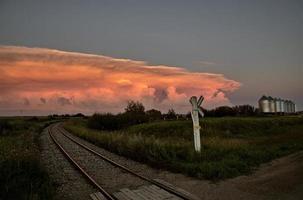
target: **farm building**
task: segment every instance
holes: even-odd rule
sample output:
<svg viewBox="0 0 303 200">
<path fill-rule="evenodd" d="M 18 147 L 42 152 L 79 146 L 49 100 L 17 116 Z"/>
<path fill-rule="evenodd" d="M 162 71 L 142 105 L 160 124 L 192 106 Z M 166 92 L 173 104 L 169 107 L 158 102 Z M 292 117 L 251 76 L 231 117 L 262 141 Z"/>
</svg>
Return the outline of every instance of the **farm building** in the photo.
<svg viewBox="0 0 303 200">
<path fill-rule="evenodd" d="M 280 114 L 287 113 L 295 113 L 296 111 L 296 107 L 295 103 L 289 100 L 284 100 L 280 98 L 274 98 L 270 96 L 266 96 L 264 95 L 259 99 L 258 104 L 259 102 L 259 108 L 262 113 L 282 113 Z"/>
</svg>

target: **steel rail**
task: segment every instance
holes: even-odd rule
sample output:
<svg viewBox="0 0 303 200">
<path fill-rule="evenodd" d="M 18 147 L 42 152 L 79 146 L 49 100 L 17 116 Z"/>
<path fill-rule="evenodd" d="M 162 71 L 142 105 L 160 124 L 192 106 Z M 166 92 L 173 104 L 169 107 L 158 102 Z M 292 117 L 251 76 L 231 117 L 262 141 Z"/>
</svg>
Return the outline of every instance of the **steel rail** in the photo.
<svg viewBox="0 0 303 200">
<path fill-rule="evenodd" d="M 56 138 L 51 134 L 53 134 L 52 131 L 53 126 L 52 125 L 49 129 L 48 127 L 48 132 L 51 138 L 58 147 L 60 150 L 77 169 L 87 178 L 88 178 L 91 183 L 100 190 L 100 191 L 107 199 L 112 200 L 116 200 L 116 198 L 115 198 L 111 195 L 97 183 L 97 181 L 93 178 L 79 165 L 59 143 Z"/>
<path fill-rule="evenodd" d="M 141 175 L 133 171 L 114 161 L 110 159 L 96 151 L 90 148 L 86 145 L 77 141 L 73 138 L 65 133 L 65 132 L 69 133 L 63 128 L 61 127 L 57 129 L 65 136 L 75 143 L 94 154 L 105 160 L 113 165 L 122 169 L 146 181 L 158 186 L 159 187 L 167 191 L 168 192 L 180 197 L 185 200 L 192 200 L 194 199 L 190 197 L 167 186 L 161 183 L 154 180 Z"/>
</svg>

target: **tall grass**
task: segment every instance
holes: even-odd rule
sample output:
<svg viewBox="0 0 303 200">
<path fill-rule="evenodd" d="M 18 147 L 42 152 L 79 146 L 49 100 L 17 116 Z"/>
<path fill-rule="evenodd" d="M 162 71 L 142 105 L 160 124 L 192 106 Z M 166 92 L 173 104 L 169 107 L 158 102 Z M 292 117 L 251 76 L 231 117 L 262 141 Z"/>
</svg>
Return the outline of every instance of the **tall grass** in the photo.
<svg viewBox="0 0 303 200">
<path fill-rule="evenodd" d="M 202 124 L 202 149 L 201 153 L 196 153 L 193 149 L 192 125 L 190 121 L 177 121 L 150 123 L 133 126 L 123 130 L 113 132 L 92 130 L 88 128 L 83 121 L 70 121 L 65 124 L 65 128 L 76 135 L 116 153 L 151 165 L 157 167 L 165 168 L 176 172 L 180 172 L 200 178 L 215 180 L 233 177 L 251 172 L 256 167 L 260 164 L 281 156 L 303 149 L 303 119 L 298 117 L 278 117 L 274 118 L 219 118 L 203 119 Z"/>
<path fill-rule="evenodd" d="M 44 169 L 40 162 L 38 143 L 38 135 L 42 129 L 50 123 L 50 121 L 42 119 L 22 118 L 6 118 L 8 119 L 0 118 L 0 124 L 1 128 L 0 145 L 0 199 L 51 199 L 54 192 L 54 187 L 47 173 Z"/>
</svg>

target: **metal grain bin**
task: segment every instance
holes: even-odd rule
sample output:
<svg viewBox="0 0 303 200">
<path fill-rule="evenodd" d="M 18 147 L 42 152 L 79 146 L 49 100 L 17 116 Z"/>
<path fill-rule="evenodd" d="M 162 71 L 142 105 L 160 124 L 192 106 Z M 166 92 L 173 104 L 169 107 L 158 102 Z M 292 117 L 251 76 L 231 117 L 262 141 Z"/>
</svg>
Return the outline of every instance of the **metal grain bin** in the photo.
<svg viewBox="0 0 303 200">
<path fill-rule="evenodd" d="M 290 101 L 291 109 L 291 113 L 295 113 L 295 106 L 294 102 Z"/>
<path fill-rule="evenodd" d="M 290 113 L 293 113 L 293 105 L 292 101 L 289 101 L 289 108 L 290 106 L 289 110 L 290 108 Z"/>
<path fill-rule="evenodd" d="M 292 113 L 292 104 L 290 100 L 288 100 L 288 113 Z"/>
<path fill-rule="evenodd" d="M 258 103 L 259 101 L 259 108 L 262 113 L 270 113 L 270 110 L 268 96 L 267 98 L 264 94 L 259 100 Z"/>
<path fill-rule="evenodd" d="M 280 101 L 281 105 L 281 112 L 284 113 L 285 111 L 285 102 L 282 98 Z"/>
<path fill-rule="evenodd" d="M 290 113 L 290 105 L 289 100 L 285 100 L 284 105 L 285 109 L 285 113 Z"/>
<path fill-rule="evenodd" d="M 279 103 L 279 107 L 280 113 L 284 112 L 282 110 L 282 99 L 280 98 L 278 98 Z"/>
<path fill-rule="evenodd" d="M 282 112 L 281 111 L 281 100 L 277 98 L 274 98 L 275 104 L 275 111 L 278 113 Z"/>
<path fill-rule="evenodd" d="M 288 113 L 288 104 L 287 100 L 284 100 L 284 112 L 287 113 Z"/>
<path fill-rule="evenodd" d="M 275 113 L 276 112 L 275 107 L 275 100 L 270 96 L 268 97 L 269 103 L 269 109 L 270 113 Z"/>
</svg>

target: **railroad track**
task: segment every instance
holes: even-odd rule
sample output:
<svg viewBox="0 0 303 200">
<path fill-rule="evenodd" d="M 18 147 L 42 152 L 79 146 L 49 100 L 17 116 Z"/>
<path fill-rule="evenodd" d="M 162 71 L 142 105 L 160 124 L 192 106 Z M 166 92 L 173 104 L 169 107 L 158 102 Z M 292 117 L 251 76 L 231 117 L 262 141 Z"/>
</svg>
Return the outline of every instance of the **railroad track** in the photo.
<svg viewBox="0 0 303 200">
<path fill-rule="evenodd" d="M 93 200 L 137 200 L 141 199 L 146 200 L 160 200 L 164 199 L 171 200 L 197 200 L 200 199 L 183 190 L 161 180 L 156 180 L 148 178 L 139 174 L 103 155 L 77 140 L 69 135 L 67 131 L 60 126 L 60 124 L 56 124 L 49 127 L 48 130 L 49 135 L 56 145 L 64 155 L 75 167 L 82 175 L 88 179 L 91 184 L 99 190 L 99 192 L 90 195 Z M 126 184 L 127 188 L 117 188 L 120 190 L 115 192 L 106 190 L 106 182 L 100 180 L 96 174 L 96 170 L 90 170 L 89 164 L 79 159 L 80 155 L 84 155 L 85 158 L 94 157 L 93 162 L 101 164 L 98 166 L 111 165 L 111 170 L 118 170 L 113 173 L 118 177 L 128 176 L 120 181 L 127 182 L 130 176 L 136 177 L 134 182 Z M 76 145 L 76 147 L 78 154 L 65 147 L 66 144 L 72 145 Z M 62 138 L 60 142 L 58 138 Z M 134 190 L 130 189 L 132 188 L 137 188 Z"/>
</svg>

